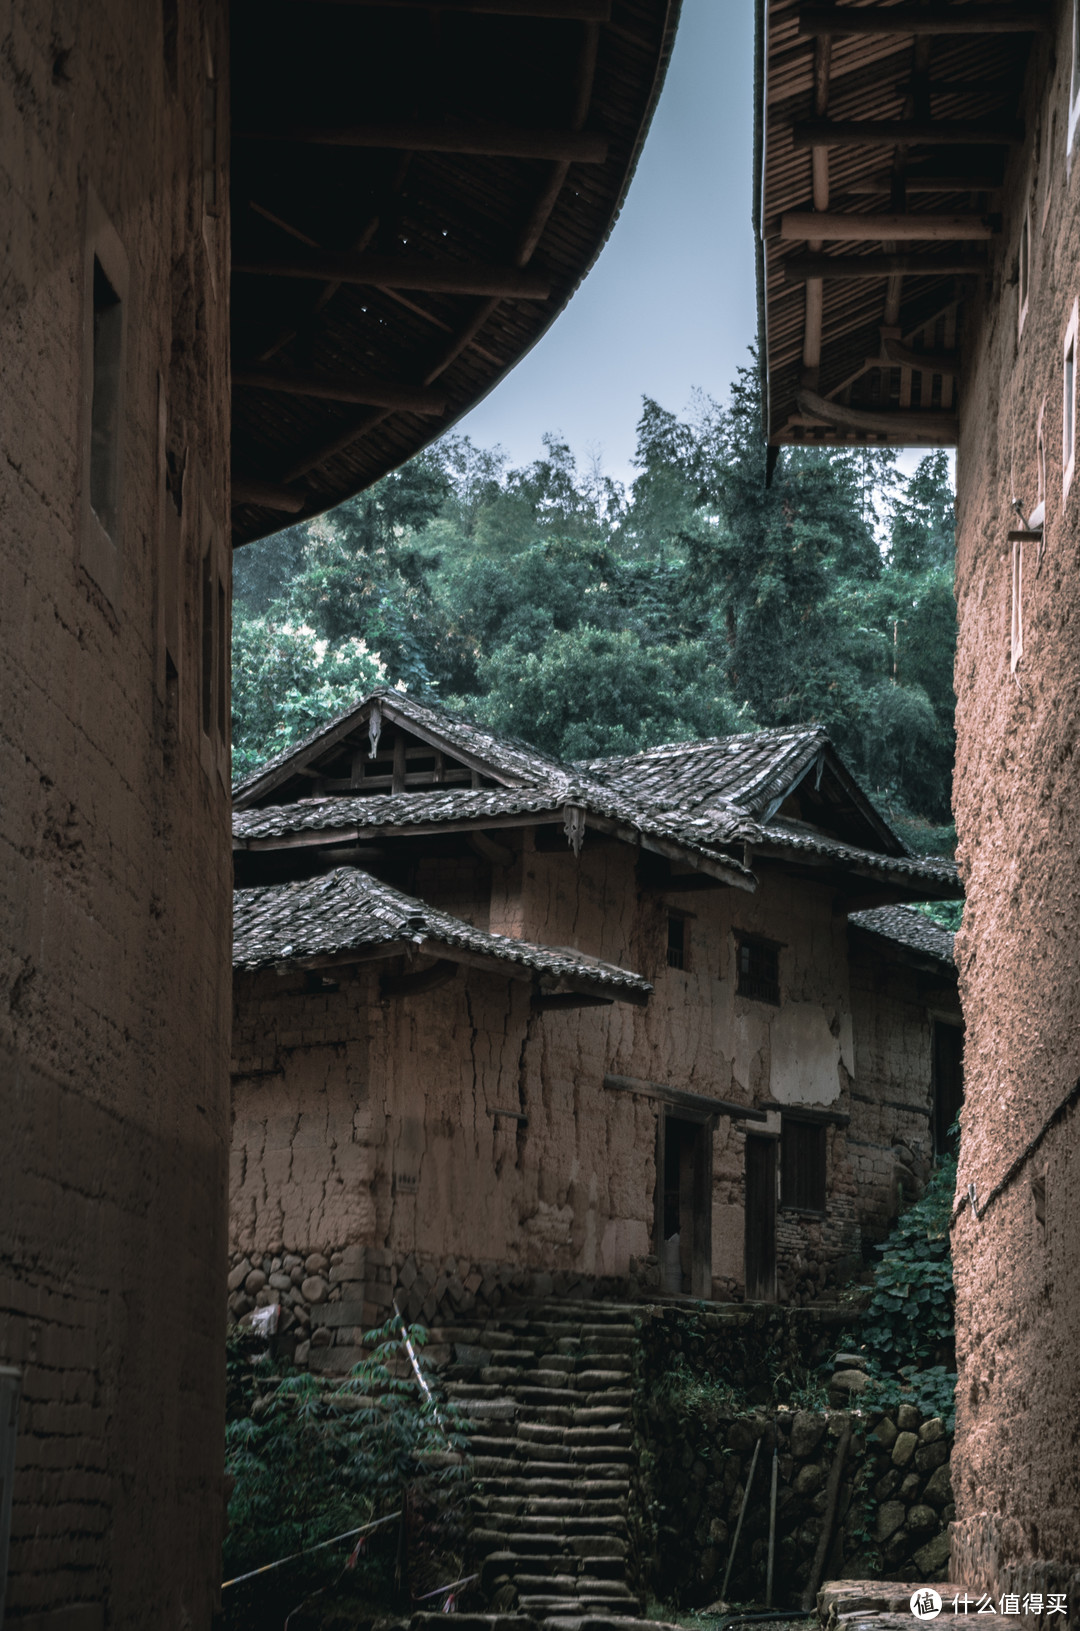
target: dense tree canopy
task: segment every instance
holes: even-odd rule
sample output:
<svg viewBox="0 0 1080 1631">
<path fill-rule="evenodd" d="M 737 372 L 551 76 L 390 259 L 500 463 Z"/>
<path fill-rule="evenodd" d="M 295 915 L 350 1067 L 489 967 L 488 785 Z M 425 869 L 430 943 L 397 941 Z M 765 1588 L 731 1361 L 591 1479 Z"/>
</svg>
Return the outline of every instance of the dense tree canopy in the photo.
<svg viewBox="0 0 1080 1631">
<path fill-rule="evenodd" d="M 945 454 L 929 453 L 905 479 L 891 450 L 787 449 L 767 486 L 755 371 L 741 370 L 725 405 L 699 394 L 683 419 L 646 397 L 639 420 L 635 479 L 628 491 L 553 435 L 545 438 L 544 457 L 519 470 L 503 454 L 452 434 L 362 496 L 315 523 L 289 529 L 237 555 L 233 741 L 238 771 L 250 767 L 381 681 L 436 698 L 571 759 L 758 726 L 821 722 L 855 771 L 919 849 L 948 841 L 933 826 L 948 823 L 953 742 L 953 501 Z"/>
</svg>

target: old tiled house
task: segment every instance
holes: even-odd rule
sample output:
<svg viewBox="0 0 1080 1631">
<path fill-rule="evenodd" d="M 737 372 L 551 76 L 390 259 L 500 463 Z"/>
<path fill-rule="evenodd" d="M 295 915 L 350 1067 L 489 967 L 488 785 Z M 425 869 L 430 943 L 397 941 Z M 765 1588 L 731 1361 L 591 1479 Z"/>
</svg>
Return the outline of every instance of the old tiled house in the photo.
<svg viewBox="0 0 1080 1631">
<path fill-rule="evenodd" d="M 966 1029 L 966 1092 L 953 1234 L 959 1371 L 952 1578 L 1037 1599 L 1032 1614 L 1063 1593 L 1075 1624 L 1080 1607 L 1080 1471 L 1076 1353 L 1080 1340 L 1080 963 L 1077 959 L 1079 762 L 1075 748 L 1080 656 L 1073 625 L 1080 579 L 1080 484 L 1075 480 L 1080 219 L 1080 9 L 1076 0 L 814 5 L 768 0 L 761 36 L 762 282 L 766 323 L 768 437 L 772 445 L 910 443 L 957 446 L 958 752 L 955 801 L 967 905 L 958 956 Z"/>
<path fill-rule="evenodd" d="M 959 1034 L 950 936 L 898 901 L 956 895 L 951 865 L 911 858 L 817 730 L 767 731 L 568 767 L 401 694 L 379 693 L 237 787 L 231 1312 L 281 1300 L 297 1337 L 347 1347 L 395 1294 L 414 1316 L 494 1304 L 521 1289 L 652 1290 L 710 1298 L 808 1299 L 847 1275 L 926 1172 L 934 1145 L 934 1038 Z"/>
<path fill-rule="evenodd" d="M 229 1012 L 229 547 L 324 510 L 400 463 L 486 391 L 557 315 L 602 245 L 627 187 L 662 80 L 677 12 L 673 0 L 458 0 L 322 6 L 255 0 L 12 0 L 0 10 L 0 755 L 0 1620 L 23 1631 L 207 1630 L 218 1588 L 222 1515 L 223 1311 L 213 1289 L 226 1270 Z"/>
</svg>

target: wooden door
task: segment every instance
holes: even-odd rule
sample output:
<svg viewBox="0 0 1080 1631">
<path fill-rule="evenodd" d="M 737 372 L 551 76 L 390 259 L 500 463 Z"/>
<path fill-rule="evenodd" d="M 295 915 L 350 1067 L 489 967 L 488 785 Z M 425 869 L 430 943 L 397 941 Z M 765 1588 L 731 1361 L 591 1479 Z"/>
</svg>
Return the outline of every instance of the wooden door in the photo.
<svg viewBox="0 0 1080 1631">
<path fill-rule="evenodd" d="M 656 1247 L 660 1263 L 662 1289 L 668 1293 L 706 1299 L 711 1296 L 711 1217 L 712 1119 L 662 1111 L 658 1118 Z"/>
<path fill-rule="evenodd" d="M 747 1300 L 773 1302 L 776 1294 L 776 1139 L 749 1135 L 746 1139 L 745 1225 L 745 1272 Z"/>
</svg>

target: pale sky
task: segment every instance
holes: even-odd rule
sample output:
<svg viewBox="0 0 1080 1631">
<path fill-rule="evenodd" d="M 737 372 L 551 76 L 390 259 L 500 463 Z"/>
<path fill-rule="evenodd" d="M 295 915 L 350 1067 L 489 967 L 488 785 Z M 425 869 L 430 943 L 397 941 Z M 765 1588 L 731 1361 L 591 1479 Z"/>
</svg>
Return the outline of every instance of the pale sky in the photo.
<svg viewBox="0 0 1080 1631">
<path fill-rule="evenodd" d="M 755 335 L 754 241 L 751 222 L 753 101 L 753 6 L 746 0 L 685 0 L 665 86 L 620 218 L 592 272 L 545 337 L 455 428 L 485 447 L 501 442 L 516 466 L 541 456 L 544 431 L 559 431 L 581 457 L 598 447 L 607 472 L 625 481 L 634 479 L 631 463 L 642 394 L 681 414 L 695 386 L 722 400 Z"/>
</svg>

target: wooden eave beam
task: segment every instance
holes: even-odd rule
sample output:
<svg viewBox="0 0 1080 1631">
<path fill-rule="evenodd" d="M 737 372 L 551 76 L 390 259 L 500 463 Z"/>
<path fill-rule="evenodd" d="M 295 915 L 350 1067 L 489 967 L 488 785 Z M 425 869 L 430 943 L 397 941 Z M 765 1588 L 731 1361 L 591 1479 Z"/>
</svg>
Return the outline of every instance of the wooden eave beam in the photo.
<svg viewBox="0 0 1080 1631">
<path fill-rule="evenodd" d="M 958 881 L 953 885 L 928 880 L 892 877 L 878 871 L 871 863 L 851 858 L 816 854 L 812 852 L 797 851 L 771 843 L 756 843 L 754 847 L 755 864 L 761 861 L 781 864 L 791 869 L 834 870 L 839 876 L 836 884 L 837 890 L 844 890 L 846 878 L 868 879 L 874 887 L 873 893 L 845 896 L 852 904 L 843 908 L 843 912 L 860 910 L 873 905 L 901 903 L 916 900 L 964 899 L 963 890 Z"/>
<path fill-rule="evenodd" d="M 292 488 L 234 472 L 231 479 L 231 502 L 234 507 L 248 504 L 286 514 L 296 514 L 303 510 L 307 502 L 307 497 Z"/>
<path fill-rule="evenodd" d="M 499 299 L 547 300 L 551 293 L 549 278 L 526 269 L 448 261 L 426 261 L 417 257 L 398 257 L 327 251 L 302 253 L 283 252 L 267 256 L 236 255 L 232 269 L 235 273 L 443 293 L 487 296 Z"/>
<path fill-rule="evenodd" d="M 797 151 L 817 146 L 840 147 L 891 147 L 899 145 L 971 146 L 984 145 L 1006 146 L 1023 142 L 1024 128 L 1020 121 L 906 119 L 888 120 L 845 120 L 807 119 L 794 121 L 792 125 L 792 144 Z"/>
<path fill-rule="evenodd" d="M 239 365 L 232 368 L 233 385 L 290 395 L 361 404 L 422 415 L 442 416 L 447 410 L 447 398 L 440 392 L 357 378 L 299 371 L 287 371 Z"/>
<path fill-rule="evenodd" d="M 888 7 L 855 7 L 830 5 L 805 5 L 799 11 L 798 32 L 804 36 L 873 35 L 916 35 L 1010 33 L 1039 33 L 1051 31 L 1052 21 L 1050 7 L 1036 0 L 1020 5 L 971 4 L 961 6 L 938 3 L 924 5 L 904 4 Z"/>
<path fill-rule="evenodd" d="M 383 975 L 380 980 L 380 994 L 384 997 L 417 995 L 436 989 L 452 980 L 457 975 L 459 965 L 451 958 L 444 957 L 438 959 L 427 968 L 393 975 Z"/>
<path fill-rule="evenodd" d="M 908 195 L 964 192 L 971 193 L 984 193 L 1000 191 L 1003 185 L 1001 177 L 959 173 L 932 175 L 907 172 L 905 176 L 905 190 Z M 892 188 L 892 175 L 883 174 L 854 178 L 846 183 L 843 189 L 845 195 L 855 197 L 863 196 L 890 195 Z"/>
<path fill-rule="evenodd" d="M 753 1107 L 673 1087 L 649 1080 L 608 1073 L 603 1077 L 603 1087 L 608 1090 L 621 1091 L 658 1099 L 676 1106 L 705 1112 L 712 1115 L 726 1115 L 736 1119 L 763 1122 L 767 1120 L 766 1112 Z"/>
<path fill-rule="evenodd" d="M 539 992 L 532 997 L 531 1006 L 537 1012 L 565 1010 L 593 1006 L 611 1006 L 614 1000 L 613 996 L 602 996 L 594 992 L 565 992 L 553 993 Z"/>
<path fill-rule="evenodd" d="M 883 240 L 964 241 L 987 241 L 1000 231 L 1000 221 L 985 215 L 963 214 L 903 214 L 892 212 L 865 214 L 846 214 L 834 212 L 792 211 L 780 216 L 779 234 L 780 240 L 877 241 Z"/>
<path fill-rule="evenodd" d="M 940 437 L 943 445 L 953 445 L 958 431 L 957 415 L 934 411 L 906 410 L 873 411 L 837 403 L 802 387 L 797 393 L 797 404 L 801 412 L 810 417 L 844 429 L 868 431 L 899 437 L 908 434 L 919 437 Z"/>
<path fill-rule="evenodd" d="M 834 279 L 848 281 L 889 277 L 896 275 L 919 276 L 956 276 L 976 274 L 984 269 L 985 262 L 968 256 L 950 255 L 946 253 L 873 253 L 861 255 L 832 255 L 812 253 L 787 255 L 783 261 L 785 283 L 800 283 L 809 278 Z"/>
<path fill-rule="evenodd" d="M 277 142 L 347 148 L 396 150 L 490 157 L 504 157 L 596 165 L 606 164 L 610 147 L 607 136 L 599 132 L 524 128 L 493 124 L 474 128 L 415 121 L 388 121 L 359 124 L 324 126 L 286 123 L 233 131 L 234 141 Z"/>
<path fill-rule="evenodd" d="M 908 367 L 925 372 L 936 373 L 955 377 L 959 370 L 960 359 L 958 352 L 919 352 L 906 347 L 899 340 L 882 336 L 882 362 L 887 365 Z M 870 366 L 881 366 L 880 362 Z"/>
<path fill-rule="evenodd" d="M 611 0 L 438 0 L 439 9 L 483 15 L 605 23 L 610 20 Z M 432 0 L 321 0 L 321 2 L 356 7 L 420 12 L 431 10 Z"/>
</svg>

